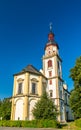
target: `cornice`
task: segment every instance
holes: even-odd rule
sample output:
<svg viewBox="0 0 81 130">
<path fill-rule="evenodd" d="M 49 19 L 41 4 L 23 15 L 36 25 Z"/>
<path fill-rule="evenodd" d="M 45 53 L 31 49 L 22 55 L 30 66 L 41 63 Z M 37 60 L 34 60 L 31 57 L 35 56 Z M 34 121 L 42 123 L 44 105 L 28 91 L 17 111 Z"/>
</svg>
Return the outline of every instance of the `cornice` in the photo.
<svg viewBox="0 0 81 130">
<path fill-rule="evenodd" d="M 46 59 L 51 58 L 57 56 L 60 61 L 62 62 L 62 60 L 58 54 L 52 54 L 44 56 L 43 55 L 42 59 Z"/>
<path fill-rule="evenodd" d="M 18 94 L 11 97 L 11 98 L 15 98 L 26 97 L 35 97 L 39 98 L 41 97 L 37 94 L 33 94 L 29 93 L 31 94 L 19 94 L 21 95 Z"/>
<path fill-rule="evenodd" d="M 57 78 L 61 80 L 63 82 L 65 81 L 59 76 L 52 76 L 54 77 L 49 77 L 48 80 Z"/>
</svg>

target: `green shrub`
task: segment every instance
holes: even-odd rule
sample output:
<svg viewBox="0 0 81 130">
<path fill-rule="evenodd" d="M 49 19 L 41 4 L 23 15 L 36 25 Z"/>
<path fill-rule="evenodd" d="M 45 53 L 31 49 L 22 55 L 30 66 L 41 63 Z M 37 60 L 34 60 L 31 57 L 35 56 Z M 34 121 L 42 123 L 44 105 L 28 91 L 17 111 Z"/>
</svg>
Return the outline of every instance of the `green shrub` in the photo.
<svg viewBox="0 0 81 130">
<path fill-rule="evenodd" d="M 0 126 L 9 126 L 9 125 L 8 121 L 4 120 L 3 120 L 1 121 L 0 122 Z"/>
<path fill-rule="evenodd" d="M 0 121 L 0 126 L 11 127 L 22 127 L 35 128 L 60 128 L 60 126 L 61 126 L 59 122 L 53 120 L 49 120 L 45 119 L 45 121 L 43 118 L 42 120 L 38 120 L 26 121 L 18 121 L 4 120 Z"/>
<path fill-rule="evenodd" d="M 36 122 L 36 127 L 41 128 L 60 128 L 61 126 L 59 122 L 52 120 L 43 119 L 41 120 L 35 120 Z"/>
<path fill-rule="evenodd" d="M 3 120 L 0 120 L 0 126 L 3 126 Z"/>
<path fill-rule="evenodd" d="M 37 125 L 35 120 L 31 120 L 33 121 L 22 121 L 22 122 L 21 126 L 24 127 L 26 127 L 35 128 L 36 126 Z"/>
<path fill-rule="evenodd" d="M 21 125 L 22 121 L 10 121 L 9 124 L 10 127 L 23 127 Z"/>
<path fill-rule="evenodd" d="M 81 128 L 81 118 L 76 120 L 75 121 L 75 125 Z"/>
</svg>

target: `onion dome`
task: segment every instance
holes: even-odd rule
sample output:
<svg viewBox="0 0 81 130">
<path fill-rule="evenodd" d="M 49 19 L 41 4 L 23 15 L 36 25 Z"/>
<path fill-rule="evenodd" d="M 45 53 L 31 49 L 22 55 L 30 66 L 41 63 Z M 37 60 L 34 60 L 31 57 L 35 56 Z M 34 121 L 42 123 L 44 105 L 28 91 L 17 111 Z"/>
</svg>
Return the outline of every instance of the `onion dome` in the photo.
<svg viewBox="0 0 81 130">
<path fill-rule="evenodd" d="M 52 31 L 52 23 L 50 23 L 50 31 L 48 35 L 48 42 L 46 43 L 45 50 L 46 48 L 46 47 L 51 45 L 56 46 L 57 46 L 58 50 L 59 48 L 59 47 L 57 43 L 54 38 L 55 35 L 54 34 Z"/>
</svg>

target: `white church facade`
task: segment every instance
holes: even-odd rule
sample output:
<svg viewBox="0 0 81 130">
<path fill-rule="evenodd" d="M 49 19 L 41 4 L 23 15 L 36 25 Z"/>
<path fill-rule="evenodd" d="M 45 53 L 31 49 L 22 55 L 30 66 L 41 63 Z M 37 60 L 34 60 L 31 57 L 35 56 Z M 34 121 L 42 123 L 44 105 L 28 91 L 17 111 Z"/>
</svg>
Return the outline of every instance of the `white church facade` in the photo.
<svg viewBox="0 0 81 130">
<path fill-rule="evenodd" d="M 53 101 L 54 103 L 57 107 L 60 113 L 58 117 L 57 117 L 60 122 L 65 122 L 69 120 L 73 120 L 73 118 L 71 110 L 69 106 L 69 101 L 70 93 L 68 92 L 68 88 L 66 84 L 64 84 L 64 81 L 62 77 L 62 59 L 60 58 L 59 51 L 59 47 L 55 40 L 54 35 L 54 34 L 50 28 L 50 31 L 48 35 L 48 41 L 46 44 L 44 51 L 45 51 L 43 56 L 42 59 L 42 64 L 43 62 L 42 68 L 40 71 L 36 69 L 33 65 L 29 65 L 20 72 L 16 74 L 14 74 L 14 81 L 13 90 L 12 101 L 11 120 L 30 120 L 34 119 L 32 112 L 32 110 L 36 102 L 38 101 L 45 90 L 47 91 L 50 97 Z"/>
</svg>

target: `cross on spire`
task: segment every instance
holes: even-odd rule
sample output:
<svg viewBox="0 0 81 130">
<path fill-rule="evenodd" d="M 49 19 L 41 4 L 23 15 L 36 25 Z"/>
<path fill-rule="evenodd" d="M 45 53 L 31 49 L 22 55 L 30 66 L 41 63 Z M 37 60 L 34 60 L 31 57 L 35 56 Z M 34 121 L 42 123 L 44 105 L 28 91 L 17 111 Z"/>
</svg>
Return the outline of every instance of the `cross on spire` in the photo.
<svg viewBox="0 0 81 130">
<path fill-rule="evenodd" d="M 50 29 L 50 32 L 52 32 L 52 24 L 53 26 L 52 21 L 49 25 Z"/>
</svg>

